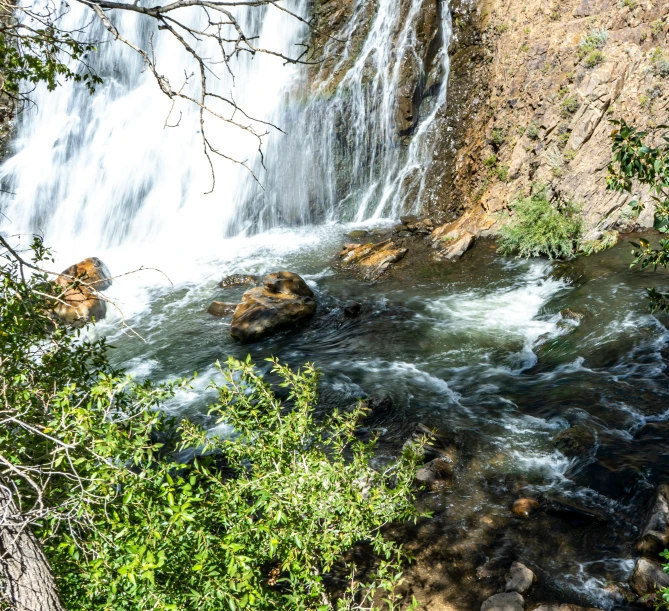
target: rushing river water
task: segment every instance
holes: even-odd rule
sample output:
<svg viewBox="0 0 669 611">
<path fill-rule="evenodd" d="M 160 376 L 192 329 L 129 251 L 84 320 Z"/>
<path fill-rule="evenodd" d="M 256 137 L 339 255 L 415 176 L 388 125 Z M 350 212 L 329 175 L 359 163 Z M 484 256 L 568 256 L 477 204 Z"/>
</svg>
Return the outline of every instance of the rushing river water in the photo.
<svg viewBox="0 0 669 611">
<path fill-rule="evenodd" d="M 119 45 L 105 44 L 91 61 L 106 81 L 93 97 L 69 83 L 54 93 L 36 89 L 37 109 L 23 116 L 9 155 L 1 167 L 0 230 L 11 235 L 39 231 L 56 251 L 60 268 L 91 255 L 100 256 L 115 275 L 143 266 L 163 271 L 148 270 L 118 278 L 108 295 L 120 307 L 90 333 L 106 335 L 114 346 L 113 360 L 137 375 L 159 381 L 199 371 L 193 392 L 179 394 L 165 409 L 211 426 L 205 414 L 214 361 L 250 353 L 260 366 L 271 355 L 296 367 L 310 361 L 322 369 L 321 406 L 325 410 L 371 396 L 376 406 L 365 425 L 381 434 L 381 458 L 395 455 L 419 422 L 439 429 L 457 448 L 458 459 L 452 487 L 422 496 L 420 502 L 435 512 L 434 519 L 400 534 L 419 558 L 411 578 L 417 589 L 448 601 L 457 609 L 477 609 L 515 557 L 531 565 L 540 578 L 531 600 L 554 600 L 607 608 L 626 607 L 618 584 L 630 576 L 636 539 L 654 486 L 669 479 L 666 329 L 659 319 L 648 315 L 643 293 L 651 274 L 629 270 L 629 249 L 624 246 L 564 265 L 497 257 L 492 243 L 482 241 L 456 265 L 428 261 L 400 272 L 396 278 L 369 286 L 333 270 L 332 263 L 351 221 L 376 225 L 417 206 L 430 150 L 430 130 L 446 102 L 451 26 L 448 2 L 439 2 L 441 47 L 431 74 L 415 59 L 421 79 L 433 81 L 409 143 L 397 140 L 394 96 L 399 87 L 402 58 L 414 55 L 420 1 L 380 0 L 360 48 L 345 47 L 340 62 L 348 70 L 336 86 L 326 78 L 316 96 L 304 100 L 305 73 L 267 57 L 240 61 L 237 84 L 223 72 L 217 87 L 226 94 L 230 88 L 246 111 L 286 128 L 289 135 L 270 134 L 263 192 L 239 166 L 215 162 L 219 189 L 206 197 L 210 176 L 201 151 L 196 117 L 185 109 L 179 129 L 164 128 L 169 105 L 135 55 Z M 230 339 L 228 322 L 205 313 L 211 300 L 238 301 L 243 288 L 219 289 L 216 284 L 229 273 L 261 274 L 282 269 L 298 272 L 313 286 L 320 306 L 308 327 L 244 347 Z M 271 9 L 244 17 L 246 27 L 259 37 L 259 45 L 288 53 L 306 34 L 300 24 Z M 580 457 L 568 459 L 551 442 L 556 433 L 576 424 L 588 425 L 597 443 Z M 154 47 L 168 76 L 177 83 L 185 60 L 178 46 L 158 35 Z M 514 517 L 509 508 L 518 496 L 539 497 L 553 509 L 524 521 Z M 117 23 L 136 40 L 146 45 L 157 32 L 134 16 L 125 16 Z M 369 17 L 367 0 L 356 0 L 341 39 L 351 39 Z M 250 147 L 239 135 L 211 125 L 211 133 L 243 157 Z M 72 28 L 88 24 L 89 15 L 74 7 L 63 23 Z M 363 304 L 359 316 L 346 317 L 342 306 L 351 299 Z M 119 310 L 143 339 L 121 329 Z M 308 2 L 295 0 L 289 6 L 306 15 Z M 579 321 L 565 314 L 566 308 L 582 316 Z"/>
<path fill-rule="evenodd" d="M 453 601 L 475 609 L 486 580 L 467 585 L 464 575 L 504 566 L 517 557 L 533 565 L 541 580 L 535 596 L 608 608 L 624 603 L 614 584 L 626 580 L 632 567 L 633 549 L 653 488 L 669 478 L 666 348 L 669 333 L 657 318 L 649 315 L 642 288 L 664 276 L 629 270 L 629 247 L 624 246 L 567 264 L 498 257 L 492 243 L 483 241 L 458 264 L 432 263 L 406 269 L 406 276 L 369 285 L 332 271 L 331 263 L 344 238 L 342 225 L 333 224 L 292 232 L 282 231 L 234 241 L 221 251 L 235 254 L 194 266 L 191 281 L 183 278 L 172 288 L 162 279 L 148 290 L 140 275 L 120 279 L 109 295 L 130 311 L 132 324 L 147 342 L 120 333 L 114 317 L 99 327 L 115 344 L 114 358 L 140 375 L 160 380 L 198 370 L 197 391 L 206 388 L 215 360 L 250 353 L 259 365 L 272 354 L 295 367 L 311 361 L 323 370 L 321 397 L 324 408 L 347 406 L 363 397 L 385 398 L 367 425 L 382 433 L 382 453 L 393 455 L 420 421 L 445 433 L 458 447 L 458 464 L 452 489 L 431 494 L 423 501 L 437 513 L 430 528 L 413 535 L 426 563 L 445 567 L 440 583 Z M 205 312 L 211 300 L 236 301 L 244 288 L 219 289 L 217 282 L 229 273 L 259 273 L 288 268 L 304 275 L 316 293 L 320 308 L 313 322 L 299 332 L 281 334 L 254 345 L 242 346 L 229 337 L 229 322 Z M 595 433 L 597 444 L 581 457 L 569 459 L 556 450 L 551 440 L 559 431 L 583 423 Z M 519 495 L 558 501 L 558 509 L 525 521 L 512 517 L 510 506 Z M 207 424 L 206 400 L 200 392 L 180 394 L 167 408 Z M 342 304 L 353 299 L 363 305 L 360 316 L 345 317 Z M 579 322 L 564 315 L 566 308 L 584 317 Z M 426 540 L 439 551 L 427 553 Z"/>
</svg>

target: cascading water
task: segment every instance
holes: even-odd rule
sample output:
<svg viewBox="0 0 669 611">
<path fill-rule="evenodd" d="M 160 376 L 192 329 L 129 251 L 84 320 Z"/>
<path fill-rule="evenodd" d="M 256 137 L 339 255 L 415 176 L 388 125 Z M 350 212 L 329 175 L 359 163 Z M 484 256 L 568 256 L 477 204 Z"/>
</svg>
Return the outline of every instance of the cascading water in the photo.
<svg viewBox="0 0 669 611">
<path fill-rule="evenodd" d="M 409 192 L 417 202 L 422 166 L 430 157 L 425 138 L 437 110 L 445 104 L 451 20 L 447 3 L 439 3 L 438 43 L 430 66 L 424 66 L 417 49 L 423 43 L 417 32 L 423 1 L 379 0 L 373 13 L 369 2 L 357 0 L 352 17 L 338 35 L 353 40 L 368 19 L 369 32 L 358 53 L 349 44 L 330 75 L 324 75 L 313 96 L 305 94 L 308 84 L 305 69 L 282 65 L 276 57 L 241 55 L 234 80 L 221 65 L 214 90 L 231 95 L 249 115 L 285 128 L 286 136 L 273 130 L 266 145 L 266 173 L 258 162 L 253 166 L 262 186 L 242 167 L 214 158 L 217 189 L 208 195 L 211 178 L 203 153 L 196 108 L 178 104 L 170 113 L 170 101 L 159 91 L 151 73 L 143 71 L 140 57 L 119 42 L 104 42 L 90 60 L 105 82 L 93 96 L 77 85 L 66 84 L 52 93 L 39 86 L 34 95 L 36 109 L 23 115 L 9 159 L 0 167 L 0 175 L 5 191 L 0 207 L 4 215 L 3 230 L 12 233 L 40 231 L 51 246 L 72 259 L 116 247 L 154 249 L 164 253 L 178 244 L 182 252 L 206 258 L 226 235 L 329 220 L 361 220 L 395 214 L 414 205 L 403 201 Z M 132 15 L 113 15 L 125 36 L 155 50 L 158 69 L 168 77 L 175 90 L 193 65 L 182 48 L 145 19 Z M 309 33 L 298 20 L 268 7 L 239 12 L 249 32 L 258 36 L 258 46 L 291 55 Z M 396 122 L 398 98 L 408 65 L 421 89 L 431 80 L 432 89 L 409 133 L 399 134 Z M 236 159 L 251 159 L 258 144 L 244 133 L 210 118 L 206 125 L 208 137 Z M 92 15 L 78 6 L 68 14 L 62 27 L 74 29 L 86 26 Z M 293 0 L 290 9 L 303 16 L 307 9 L 305 0 Z M 100 25 L 95 37 L 105 40 L 105 32 Z M 186 86 L 194 91 L 196 78 Z"/>
</svg>

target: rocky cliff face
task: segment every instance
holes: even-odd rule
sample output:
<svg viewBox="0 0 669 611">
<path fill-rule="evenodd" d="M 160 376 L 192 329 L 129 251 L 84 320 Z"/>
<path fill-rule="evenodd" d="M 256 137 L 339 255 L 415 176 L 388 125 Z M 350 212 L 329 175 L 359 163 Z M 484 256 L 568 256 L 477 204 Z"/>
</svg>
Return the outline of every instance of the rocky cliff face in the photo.
<svg viewBox="0 0 669 611">
<path fill-rule="evenodd" d="M 640 127 L 666 120 L 669 107 L 669 4 L 661 0 L 574 0 L 547 2 L 540 0 L 456 0 L 450 3 L 454 34 L 450 50 L 451 64 L 447 105 L 436 115 L 431 136 L 434 154 L 425 171 L 425 187 L 421 195 L 422 210 L 444 221 L 465 214 L 473 231 L 495 231 L 516 195 L 528 192 L 533 184 L 547 185 L 553 198 L 580 204 L 590 239 L 598 239 L 605 231 L 652 225 L 652 206 L 637 219 L 630 217 L 627 196 L 606 191 L 605 175 L 611 156 L 609 119 L 622 117 Z M 437 16 L 447 5 L 436 0 L 424 0 L 418 17 L 416 55 L 402 62 L 396 105 L 397 132 L 407 146 L 422 106 L 430 94 L 430 69 L 424 71 L 428 78 L 416 78 L 416 61 L 429 67 L 438 53 Z M 375 9 L 374 3 L 358 4 L 350 0 L 320 0 L 314 5 L 321 43 L 338 32 L 350 35 L 346 42 L 328 42 L 331 55 L 341 57 L 344 46 L 353 51 L 362 44 Z M 332 78 L 333 60 L 326 60 L 313 81 L 336 83 Z M 355 10 L 369 12 L 368 19 L 352 18 Z M 343 75 L 346 67 L 339 63 L 338 69 Z M 648 199 L 642 191 L 634 197 Z"/>
<path fill-rule="evenodd" d="M 667 49 L 669 24 L 669 4 L 660 0 L 574 0 L 563 2 L 492 0 L 486 6 L 479 23 L 487 65 L 482 71 L 481 94 L 486 100 L 466 122 L 466 134 L 457 153 L 453 183 L 469 216 L 487 220 L 480 227 L 496 226 L 516 194 L 528 192 L 532 184 L 548 185 L 554 198 L 580 204 L 588 232 L 586 239 L 599 239 L 605 231 L 652 225 L 651 205 L 636 221 L 628 214 L 628 196 L 607 191 L 605 178 L 611 152 L 609 119 L 621 117 L 642 127 L 665 120 L 669 106 L 669 53 Z M 649 198 L 641 191 L 634 195 L 643 201 Z"/>
</svg>

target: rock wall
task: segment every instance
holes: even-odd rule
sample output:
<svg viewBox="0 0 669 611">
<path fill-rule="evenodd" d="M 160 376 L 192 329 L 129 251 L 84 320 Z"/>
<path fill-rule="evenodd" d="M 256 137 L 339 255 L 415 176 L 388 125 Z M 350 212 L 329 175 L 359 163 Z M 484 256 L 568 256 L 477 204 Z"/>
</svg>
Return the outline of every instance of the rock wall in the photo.
<svg viewBox="0 0 669 611">
<path fill-rule="evenodd" d="M 669 3 L 663 0 L 451 0 L 450 5 L 454 30 L 447 106 L 437 114 L 433 129 L 434 158 L 425 170 L 427 179 L 421 203 L 424 212 L 439 221 L 448 221 L 465 214 L 481 232 L 494 232 L 508 215 L 509 205 L 517 195 L 529 192 L 533 184 L 547 185 L 553 197 L 580 205 L 587 229 L 587 239 L 598 239 L 605 231 L 652 225 L 652 205 L 637 220 L 629 215 L 628 196 L 606 191 L 605 175 L 611 155 L 609 119 L 621 117 L 639 126 L 666 121 L 669 108 Z M 330 77 L 334 58 L 340 56 L 345 45 L 352 50 L 363 43 L 376 3 L 365 3 L 366 19 L 354 16 L 354 0 L 317 0 L 315 4 L 316 44 L 326 46 L 329 58 L 314 72 L 313 83 Z M 422 101 L 430 94 L 430 83 L 412 79 L 412 62 L 407 60 L 397 97 L 397 128 L 407 145 Z M 424 39 L 418 47 L 427 64 L 435 57 L 436 15 L 446 4 L 437 0 L 425 0 L 418 31 Z M 332 40 L 339 32 L 350 35 L 343 43 Z M 647 193 L 639 192 L 633 197 L 648 201 Z"/>
<path fill-rule="evenodd" d="M 580 204 L 587 229 L 586 239 L 598 239 L 604 231 L 652 225 L 652 205 L 636 220 L 628 214 L 628 196 L 607 191 L 605 178 L 611 152 L 609 119 L 622 117 L 641 127 L 665 121 L 669 107 L 668 33 L 669 29 L 669 4 L 662 0 L 572 0 L 557 2 L 534 0 L 489 0 L 479 5 L 479 25 L 486 65 L 480 72 L 481 84 L 478 94 L 486 100 L 465 118 L 465 133 L 456 155 L 452 189 L 462 198 L 462 207 L 471 217 L 488 218 L 483 225 L 497 228 L 515 195 L 528 192 L 532 184 L 547 184 L 555 198 Z M 634 197 L 648 201 L 647 193 L 637 192 Z M 454 71 L 450 79 L 455 88 L 459 75 Z M 449 113 L 463 113 L 457 106 L 449 108 Z"/>
</svg>

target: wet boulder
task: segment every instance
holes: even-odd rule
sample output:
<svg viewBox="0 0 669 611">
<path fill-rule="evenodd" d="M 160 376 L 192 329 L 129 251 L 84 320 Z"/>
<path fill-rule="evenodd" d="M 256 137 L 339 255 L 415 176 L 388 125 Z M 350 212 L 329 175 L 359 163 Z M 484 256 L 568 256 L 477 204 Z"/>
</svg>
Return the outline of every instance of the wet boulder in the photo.
<svg viewBox="0 0 669 611">
<path fill-rule="evenodd" d="M 224 278 L 219 282 L 218 286 L 222 288 L 228 288 L 247 285 L 252 286 L 257 286 L 259 282 L 258 277 L 252 275 L 238 274 L 233 274 Z"/>
<path fill-rule="evenodd" d="M 640 539 L 637 545 L 637 550 L 640 555 L 648 558 L 657 559 L 660 553 L 669 547 L 669 485 L 663 484 L 656 489 L 655 496 Z"/>
<path fill-rule="evenodd" d="M 512 512 L 518 517 L 525 519 L 529 518 L 533 514 L 537 512 L 540 508 L 540 504 L 537 500 L 530 498 L 520 498 L 515 500 L 512 506 Z"/>
<path fill-rule="evenodd" d="M 486 600 L 481 606 L 481 611 L 523 611 L 525 605 L 523 597 L 518 592 L 509 592 L 507 593 L 495 594 Z"/>
<path fill-rule="evenodd" d="M 371 281 L 376 280 L 386 273 L 389 269 L 406 255 L 408 250 L 395 244 L 391 239 L 378 243 L 356 244 L 347 244 L 339 254 L 340 263 L 343 268 L 352 271 L 363 280 Z"/>
<path fill-rule="evenodd" d="M 457 451 L 452 441 L 445 436 L 436 431 L 431 429 L 422 423 L 418 423 L 415 428 L 410 437 L 404 444 L 405 449 L 411 445 L 423 441 L 424 443 L 421 449 L 423 460 L 426 462 L 436 459 L 442 459 L 454 465 L 457 461 Z"/>
<path fill-rule="evenodd" d="M 207 311 L 210 314 L 217 317 L 225 317 L 232 316 L 237 306 L 236 303 L 214 301 L 210 305 Z"/>
<path fill-rule="evenodd" d="M 473 245 L 476 237 L 470 233 L 465 233 L 458 237 L 440 242 L 440 247 L 439 258 L 452 262 L 455 262 L 461 259 L 464 255 Z"/>
<path fill-rule="evenodd" d="M 94 321 L 99 321 L 105 318 L 107 309 L 106 301 L 98 294 L 112 285 L 111 274 L 104 263 L 96 257 L 90 257 L 69 267 L 61 273 L 56 280 L 56 285 L 61 289 L 58 295 L 59 300 L 54 310 L 58 318 L 65 323 L 74 326 L 82 326 Z"/>
<path fill-rule="evenodd" d="M 231 324 L 230 333 L 236 339 L 244 343 L 253 342 L 280 331 L 296 328 L 312 318 L 316 310 L 316 302 L 311 290 L 301 277 L 296 274 L 284 271 L 270 274 L 263 279 L 264 286 L 250 289 L 243 294 L 241 303 L 236 307 Z"/>
<path fill-rule="evenodd" d="M 519 562 L 514 562 L 511 566 L 506 580 L 505 589 L 506 592 L 516 592 L 520 594 L 526 594 L 537 580 L 536 576 L 533 571 L 523 564 Z"/>
<path fill-rule="evenodd" d="M 561 453 L 570 458 L 582 457 L 587 455 L 594 449 L 596 442 L 596 438 L 594 432 L 586 426 L 581 424 L 576 425 L 564 430 L 559 433 L 552 439 L 555 446 Z"/>
<path fill-rule="evenodd" d="M 415 478 L 416 483 L 424 485 L 436 486 L 450 482 L 452 477 L 453 463 L 449 460 L 442 458 L 436 458 L 424 464 L 416 473 Z"/>
<path fill-rule="evenodd" d="M 639 558 L 636 562 L 632 574 L 629 579 L 629 583 L 633 591 L 640 596 L 656 593 L 659 588 L 665 587 L 669 587 L 669 574 L 664 572 L 662 566 L 659 562 L 645 558 Z"/>
<path fill-rule="evenodd" d="M 345 316 L 351 318 L 357 317 L 361 313 L 362 309 L 362 305 L 358 302 L 352 300 L 345 303 L 343 307 L 343 311 Z"/>
<path fill-rule="evenodd" d="M 361 239 L 366 237 L 369 235 L 369 231 L 365 230 L 352 230 L 346 234 L 346 236 L 352 239 Z"/>
<path fill-rule="evenodd" d="M 571 604 L 566 604 L 554 603 L 550 604 L 542 603 L 532 609 L 532 611 L 602 611 L 597 608 L 585 608 L 577 605 Z"/>
</svg>

